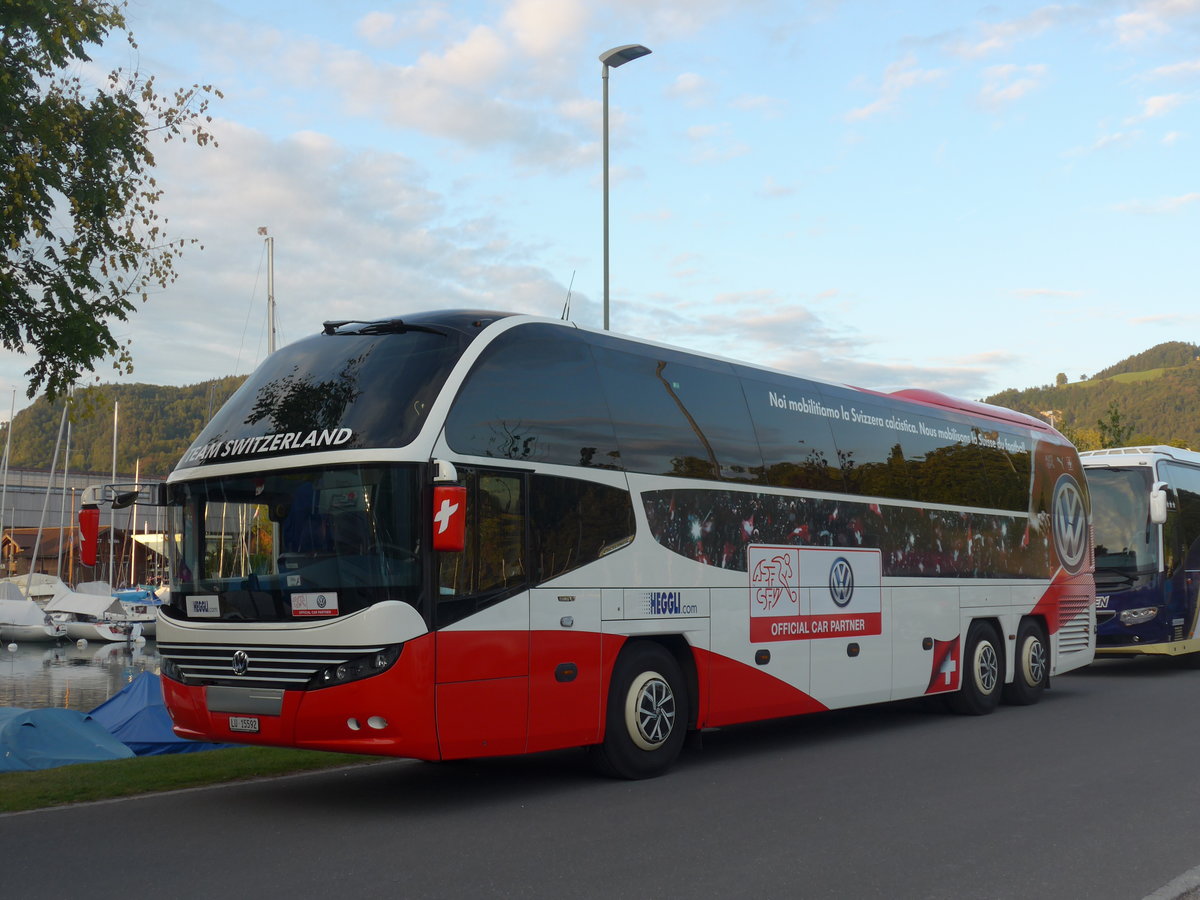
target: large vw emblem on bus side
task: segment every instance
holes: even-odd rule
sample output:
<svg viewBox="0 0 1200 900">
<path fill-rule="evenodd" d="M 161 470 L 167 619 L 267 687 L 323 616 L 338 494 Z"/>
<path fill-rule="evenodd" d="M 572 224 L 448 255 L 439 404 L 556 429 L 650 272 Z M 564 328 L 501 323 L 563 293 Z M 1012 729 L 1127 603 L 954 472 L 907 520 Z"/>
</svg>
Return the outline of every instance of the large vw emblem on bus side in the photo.
<svg viewBox="0 0 1200 900">
<path fill-rule="evenodd" d="M 1064 568 L 1073 574 L 1080 569 L 1087 555 L 1088 542 L 1087 518 L 1082 493 L 1076 480 L 1071 475 L 1062 475 L 1054 488 L 1052 507 L 1053 536 L 1059 558 Z"/>
<path fill-rule="evenodd" d="M 853 570 L 849 562 L 843 557 L 837 557 L 832 565 L 829 574 L 829 589 L 832 600 L 838 607 L 843 608 L 849 604 L 852 598 L 854 590 L 854 579 Z"/>
<path fill-rule="evenodd" d="M 239 649 L 235 651 L 232 657 L 232 669 L 235 675 L 244 675 L 248 670 L 250 661 L 247 652 Z"/>
</svg>

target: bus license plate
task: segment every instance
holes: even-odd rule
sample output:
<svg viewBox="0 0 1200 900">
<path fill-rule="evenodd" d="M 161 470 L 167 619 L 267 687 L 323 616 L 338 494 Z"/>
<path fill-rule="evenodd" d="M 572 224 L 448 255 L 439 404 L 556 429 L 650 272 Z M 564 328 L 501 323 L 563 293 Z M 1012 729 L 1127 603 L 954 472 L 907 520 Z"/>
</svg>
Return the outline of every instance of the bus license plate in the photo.
<svg viewBox="0 0 1200 900">
<path fill-rule="evenodd" d="M 234 732 L 251 733 L 259 733 L 259 718 L 251 716 L 230 716 L 229 721 L 229 729 Z"/>
</svg>

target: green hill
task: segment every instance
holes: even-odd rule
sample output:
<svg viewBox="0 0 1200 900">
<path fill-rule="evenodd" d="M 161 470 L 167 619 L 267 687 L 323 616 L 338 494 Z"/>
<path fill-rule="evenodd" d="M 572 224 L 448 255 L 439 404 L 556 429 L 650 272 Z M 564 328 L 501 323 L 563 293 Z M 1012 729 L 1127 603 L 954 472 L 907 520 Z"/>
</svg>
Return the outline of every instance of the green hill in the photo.
<svg viewBox="0 0 1200 900">
<path fill-rule="evenodd" d="M 1055 425 L 1083 449 L 1095 449 L 1104 445 L 1099 422 L 1111 423 L 1112 410 L 1116 410 L 1120 426 L 1128 431 L 1122 444 L 1166 444 L 1197 448 L 1200 444 L 1200 346 L 1181 342 L 1169 342 L 1156 346 L 1101 371 L 1087 381 L 1051 386 L 1006 390 L 986 398 L 987 402 L 1046 418 L 1053 412 Z"/>
<path fill-rule="evenodd" d="M 232 376 L 183 387 L 174 387 L 139 384 L 102 386 L 76 391 L 70 411 L 70 471 L 104 473 L 112 471 L 114 407 L 117 403 L 117 471 L 131 474 L 137 469 L 142 476 L 166 477 L 209 418 L 245 379 Z M 59 433 L 63 404 L 49 404 L 44 396 L 14 417 L 10 467 L 49 470 Z M 59 471 L 63 465 L 60 451 Z"/>
</svg>

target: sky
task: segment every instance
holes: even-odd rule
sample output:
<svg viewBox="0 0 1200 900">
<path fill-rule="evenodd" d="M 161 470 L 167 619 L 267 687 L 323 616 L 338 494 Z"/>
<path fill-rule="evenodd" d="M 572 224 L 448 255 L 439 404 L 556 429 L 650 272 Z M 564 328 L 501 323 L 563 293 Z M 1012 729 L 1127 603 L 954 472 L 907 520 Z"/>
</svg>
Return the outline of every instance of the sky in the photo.
<svg viewBox="0 0 1200 900">
<path fill-rule="evenodd" d="M 113 65 L 155 75 L 159 89 L 210 83 L 224 93 L 209 109 L 216 147 L 177 142 L 154 145 L 168 234 L 190 240 L 174 282 L 113 331 L 130 344 L 136 371 L 122 377 L 104 363 L 95 372 L 103 382 L 185 385 L 252 370 L 266 355 L 267 258 L 263 227 L 273 236 L 277 345 L 315 334 L 327 319 L 370 319 L 444 308 L 490 309 L 559 317 L 600 328 L 603 298 L 602 51 L 642 43 L 653 53 L 609 72 L 610 313 L 612 331 L 879 391 L 918 386 L 968 398 L 1084 377 L 1165 340 L 1198 341 L 1200 202 L 1200 0 L 1131 0 L 1055 4 L 942 0 L 451 0 L 306 2 L 302 0 L 130 0 L 126 16 L 139 50 L 112 38 L 80 72 L 98 84 Z M 30 358 L 0 350 L 0 378 L 23 408 Z"/>
</svg>

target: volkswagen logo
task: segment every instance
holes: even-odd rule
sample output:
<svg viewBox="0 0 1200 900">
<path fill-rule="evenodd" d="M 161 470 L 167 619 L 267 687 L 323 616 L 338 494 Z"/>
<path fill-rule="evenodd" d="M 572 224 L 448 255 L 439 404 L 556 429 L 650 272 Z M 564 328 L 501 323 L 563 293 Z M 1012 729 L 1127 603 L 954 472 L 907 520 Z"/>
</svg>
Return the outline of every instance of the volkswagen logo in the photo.
<svg viewBox="0 0 1200 900">
<path fill-rule="evenodd" d="M 232 657 L 232 669 L 235 674 L 240 676 L 246 674 L 249 668 L 250 660 L 246 651 L 240 649 L 235 651 Z"/>
<path fill-rule="evenodd" d="M 831 599 L 840 608 L 844 608 L 850 603 L 854 590 L 854 579 L 853 570 L 847 559 L 839 556 L 833 563 L 830 570 L 828 583 Z"/>
<path fill-rule="evenodd" d="M 1052 524 L 1055 547 L 1061 563 L 1066 570 L 1073 574 L 1079 571 L 1087 557 L 1088 543 L 1087 518 L 1082 491 L 1073 476 L 1064 475 L 1059 478 L 1054 490 L 1052 504 Z"/>
</svg>

